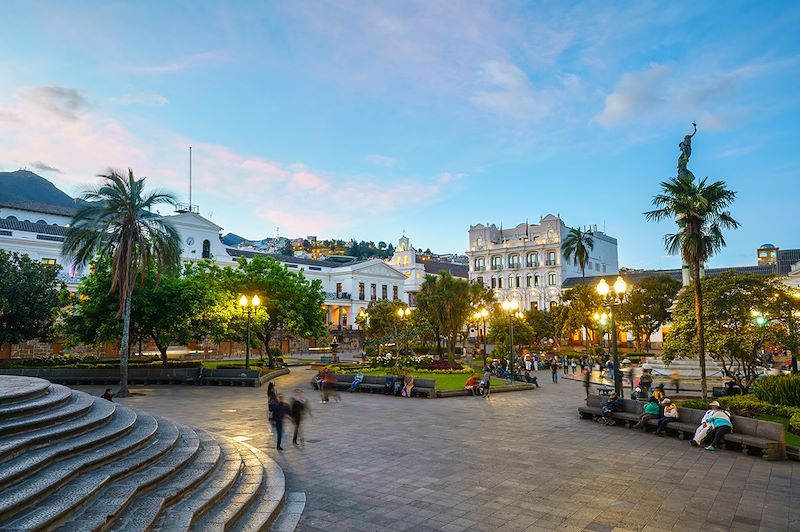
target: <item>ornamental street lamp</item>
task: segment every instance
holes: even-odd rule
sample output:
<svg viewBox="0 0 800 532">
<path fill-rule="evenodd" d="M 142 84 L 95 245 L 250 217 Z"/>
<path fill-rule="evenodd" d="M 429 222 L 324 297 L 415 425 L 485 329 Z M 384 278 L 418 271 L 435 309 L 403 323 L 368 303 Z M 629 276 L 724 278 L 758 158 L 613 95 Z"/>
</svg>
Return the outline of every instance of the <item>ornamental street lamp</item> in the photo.
<svg viewBox="0 0 800 532">
<path fill-rule="evenodd" d="M 251 334 L 251 320 L 252 314 L 260 305 L 260 298 L 256 294 L 250 299 L 243 294 L 239 300 L 239 304 L 243 312 L 247 309 L 247 329 L 246 350 L 245 369 L 249 369 Z"/>
<path fill-rule="evenodd" d="M 611 320 L 612 351 L 613 361 L 613 379 L 615 391 L 619 397 L 622 397 L 622 392 L 621 373 L 619 370 L 619 362 L 616 325 L 614 307 L 618 307 L 624 300 L 624 296 L 627 289 L 627 285 L 620 275 L 613 284 L 613 292 L 607 283 L 604 278 L 599 281 L 596 287 L 597 292 L 602 299 L 602 303 L 610 316 Z"/>
<path fill-rule="evenodd" d="M 405 327 L 405 322 L 411 317 L 412 310 L 409 306 L 404 308 L 398 308 L 396 313 L 399 318 L 401 323 L 401 327 Z M 400 328 L 398 328 L 398 336 L 396 345 L 397 349 L 397 356 L 400 356 Z M 406 347 L 408 351 L 408 341 Z"/>
<path fill-rule="evenodd" d="M 485 371 L 487 367 L 486 361 L 487 355 L 487 349 L 486 326 L 486 319 L 489 314 L 488 310 L 486 308 L 482 308 L 474 313 L 473 317 L 476 321 L 482 321 L 483 351 L 483 366 Z"/>
<path fill-rule="evenodd" d="M 501 305 L 502 309 L 509 314 L 509 360 L 508 367 L 510 384 L 513 385 L 513 375 L 514 353 L 513 328 L 513 317 L 522 317 L 522 313 L 519 310 L 519 302 L 512 299 L 503 301 Z"/>
</svg>

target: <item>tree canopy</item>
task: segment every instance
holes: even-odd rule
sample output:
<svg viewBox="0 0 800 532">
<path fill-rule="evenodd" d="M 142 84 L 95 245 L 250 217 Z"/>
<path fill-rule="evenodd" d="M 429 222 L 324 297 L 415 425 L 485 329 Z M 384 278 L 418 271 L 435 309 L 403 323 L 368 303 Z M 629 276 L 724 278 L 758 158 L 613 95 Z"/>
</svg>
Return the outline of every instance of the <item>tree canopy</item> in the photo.
<svg viewBox="0 0 800 532">
<path fill-rule="evenodd" d="M 774 278 L 728 271 L 718 276 L 702 279 L 702 287 L 706 300 L 703 311 L 708 352 L 710 356 L 721 363 L 727 375 L 747 391 L 757 376 L 757 367 L 761 362 L 760 353 L 769 344 L 785 346 L 788 340 L 785 325 L 773 324 L 766 320 L 760 328 L 753 312 L 760 312 L 767 316 L 777 316 L 782 312 L 774 295 L 786 289 Z M 672 325 L 665 339 L 664 348 L 664 360 L 669 361 L 677 357 L 697 357 L 696 339 L 695 308 L 692 292 L 686 291 L 679 295 L 677 304 L 672 317 Z"/>
<path fill-rule="evenodd" d="M 417 297 L 417 311 L 424 316 L 430 324 L 437 338 L 445 338 L 447 345 L 448 357 L 451 363 L 454 361 L 456 341 L 473 309 L 470 284 L 466 280 L 454 277 L 448 271 L 442 271 L 437 275 L 426 275 Z M 438 345 L 441 353 L 441 344 Z"/>
<path fill-rule="evenodd" d="M 680 282 L 668 276 L 656 276 L 643 279 L 631 285 L 628 290 L 624 301 L 618 311 L 618 320 L 621 326 L 625 327 L 633 333 L 635 346 L 638 351 L 649 351 L 649 337 L 655 332 L 669 319 L 670 309 L 681 286 Z"/>
<path fill-rule="evenodd" d="M 47 265 L 32 259 L 28 256 L 0 250 L 0 344 L 12 344 L 35 339 L 47 340 L 51 335 L 51 329 L 60 304 L 60 295 L 65 288 L 58 278 L 60 267 L 56 265 Z"/>
</svg>

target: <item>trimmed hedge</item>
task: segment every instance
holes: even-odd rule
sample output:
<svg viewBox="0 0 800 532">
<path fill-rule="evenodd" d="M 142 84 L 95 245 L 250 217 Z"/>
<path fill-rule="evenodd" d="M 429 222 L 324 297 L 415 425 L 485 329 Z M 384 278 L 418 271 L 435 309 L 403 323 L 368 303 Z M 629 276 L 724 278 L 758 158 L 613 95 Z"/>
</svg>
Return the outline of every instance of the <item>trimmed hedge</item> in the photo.
<svg viewBox="0 0 800 532">
<path fill-rule="evenodd" d="M 725 396 L 717 399 L 721 406 L 735 415 L 747 417 L 753 417 L 766 414 L 783 417 L 789 419 L 789 432 L 800 435 L 800 407 L 774 404 L 762 400 L 752 394 L 743 395 Z M 707 411 L 710 400 L 696 399 L 689 399 L 682 402 L 680 406 L 687 408 L 693 408 Z"/>
</svg>

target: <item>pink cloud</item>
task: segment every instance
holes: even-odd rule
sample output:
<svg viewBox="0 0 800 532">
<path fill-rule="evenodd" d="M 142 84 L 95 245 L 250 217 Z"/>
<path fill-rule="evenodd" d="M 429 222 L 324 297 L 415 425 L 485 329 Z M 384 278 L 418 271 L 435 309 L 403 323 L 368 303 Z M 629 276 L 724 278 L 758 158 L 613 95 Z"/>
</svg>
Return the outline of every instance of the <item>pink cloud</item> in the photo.
<svg viewBox="0 0 800 532">
<path fill-rule="evenodd" d="M 13 167 L 1 170 L 11 170 L 28 165 L 32 161 L 44 161 L 63 172 L 47 175 L 56 185 L 74 196 L 80 188 L 97 181 L 95 175 L 111 167 L 123 169 L 130 167 L 153 188 L 164 188 L 178 194 L 180 202 L 188 200 L 188 147 L 193 146 L 193 202 L 199 204 L 203 216 L 214 211 L 214 221 L 230 231 L 246 234 L 271 234 L 277 225 L 283 234 L 305 233 L 336 236 L 363 223 L 363 216 L 390 215 L 403 209 L 409 197 L 418 205 L 435 202 L 442 198 L 458 174 L 444 173 L 427 179 L 391 178 L 388 182 L 369 175 L 351 175 L 327 172 L 311 168 L 300 162 L 284 163 L 249 154 L 243 154 L 225 145 L 195 141 L 175 132 L 158 129 L 146 124 L 137 130 L 107 114 L 100 108 L 87 108 L 69 118 L 25 98 L 18 97 L 11 101 L 0 100 L 0 109 L 17 117 L 18 121 L 0 120 L 0 161 Z"/>
</svg>

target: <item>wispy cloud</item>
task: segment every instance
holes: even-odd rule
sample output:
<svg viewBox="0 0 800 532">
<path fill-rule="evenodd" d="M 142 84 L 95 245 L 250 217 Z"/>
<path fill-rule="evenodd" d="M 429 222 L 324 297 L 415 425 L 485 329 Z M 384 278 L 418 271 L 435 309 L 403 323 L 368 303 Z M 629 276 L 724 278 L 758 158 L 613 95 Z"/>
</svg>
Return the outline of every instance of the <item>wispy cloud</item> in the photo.
<svg viewBox="0 0 800 532">
<path fill-rule="evenodd" d="M 376 166 L 383 167 L 387 168 L 392 167 L 396 164 L 397 160 L 396 158 L 378 154 L 370 154 L 365 157 L 365 160 L 372 164 Z"/>
<path fill-rule="evenodd" d="M 746 146 L 733 147 L 722 151 L 719 155 L 720 158 L 731 158 L 736 157 L 750 153 L 758 147 L 755 145 L 744 145 Z"/>
<path fill-rule="evenodd" d="M 89 106 L 88 102 L 81 91 L 76 89 L 58 86 L 41 86 L 22 90 L 20 94 L 26 99 L 37 106 L 57 115 L 66 120 L 77 120 L 80 113 L 86 110 Z"/>
<path fill-rule="evenodd" d="M 183 56 L 163 63 L 133 67 L 130 70 L 134 72 L 155 74 L 160 73 L 173 73 L 183 71 L 194 68 L 210 65 L 215 65 L 225 63 L 230 60 L 230 53 L 223 51 L 209 51 Z"/>
<path fill-rule="evenodd" d="M 64 173 L 61 170 L 55 167 L 49 165 L 41 161 L 37 161 L 33 162 L 29 162 L 28 166 L 37 170 L 47 172 L 52 172 L 62 174 Z"/>
<path fill-rule="evenodd" d="M 21 95 L 11 103 L 0 100 L 0 106 L 23 118 L 18 123 L 0 122 L 0 160 L 19 167 L 27 165 L 51 173 L 52 180 L 69 193 L 76 193 L 76 187 L 93 182 L 95 175 L 109 167 L 121 168 L 132 167 L 139 176 L 147 176 L 151 186 L 170 188 L 181 192 L 186 190 L 186 148 L 193 145 L 194 177 L 194 200 L 215 211 L 214 221 L 235 232 L 252 232 L 254 226 L 280 226 L 283 234 L 326 233 L 331 236 L 360 227 L 365 216 L 389 216 L 402 211 L 408 206 L 402 199 L 413 197 L 416 205 L 422 206 L 441 201 L 464 174 L 457 172 L 444 172 L 428 177 L 393 176 L 389 178 L 314 168 L 302 162 L 283 162 L 241 152 L 221 144 L 199 142 L 174 132 L 148 127 L 134 132 L 101 108 L 91 107 L 70 121 L 55 121 L 49 118 L 52 111 Z M 57 168 L 41 161 L 59 161 Z"/>
<path fill-rule="evenodd" d="M 13 122 L 17 122 L 19 119 L 16 114 L 8 110 L 0 109 L 0 121 Z"/>
<path fill-rule="evenodd" d="M 149 106 L 162 106 L 168 103 L 169 100 L 165 97 L 155 92 L 140 92 L 138 93 L 126 94 L 119 98 L 114 99 L 114 101 L 124 104 L 135 104 Z"/>
</svg>

